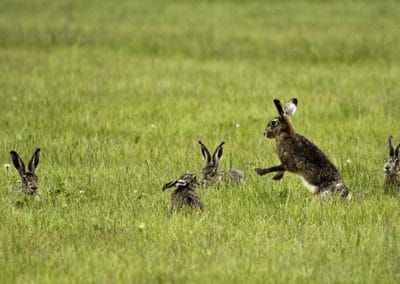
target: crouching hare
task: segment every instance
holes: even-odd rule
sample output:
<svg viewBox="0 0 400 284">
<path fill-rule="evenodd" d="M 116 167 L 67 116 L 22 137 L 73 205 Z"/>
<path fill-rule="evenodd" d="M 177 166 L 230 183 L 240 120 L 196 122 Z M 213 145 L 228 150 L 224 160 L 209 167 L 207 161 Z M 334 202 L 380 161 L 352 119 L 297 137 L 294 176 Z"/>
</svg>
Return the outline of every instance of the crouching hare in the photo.
<svg viewBox="0 0 400 284">
<path fill-rule="evenodd" d="M 177 187 L 171 194 L 171 202 L 170 207 L 171 211 L 173 211 L 184 208 L 191 208 L 203 210 L 204 208 L 204 203 L 199 197 L 196 191 L 199 185 L 196 179 L 196 175 L 190 173 L 186 173 L 176 180 L 166 183 L 163 187 L 163 191 L 169 188 L 173 187 Z"/>
<path fill-rule="evenodd" d="M 18 152 L 12 151 L 10 152 L 14 166 L 17 170 L 19 174 L 21 179 L 20 186 L 20 190 L 27 195 L 35 195 L 39 194 L 38 182 L 38 178 L 35 171 L 39 163 L 40 153 L 39 147 L 34 153 L 28 165 L 28 171 L 26 171 L 25 166 L 22 160 L 17 153 Z"/>
<path fill-rule="evenodd" d="M 399 163 L 400 157 L 400 144 L 395 148 L 394 149 L 393 138 L 391 135 L 388 140 L 389 148 L 389 157 L 384 160 L 384 165 L 383 170 L 385 174 L 384 185 L 385 190 L 394 189 L 400 189 L 400 161 Z"/>
<path fill-rule="evenodd" d="M 244 179 L 244 174 L 240 170 L 236 169 L 227 169 L 218 171 L 219 162 L 222 158 L 224 142 L 221 142 L 219 146 L 217 147 L 212 156 L 206 146 L 200 141 L 199 141 L 201 153 L 205 161 L 205 165 L 202 171 L 202 183 L 206 186 L 216 183 L 228 184 L 231 185 L 236 184 L 240 182 Z"/>
<path fill-rule="evenodd" d="M 351 196 L 349 190 L 337 169 L 325 154 L 312 142 L 305 137 L 296 133 L 290 121 L 289 116 L 294 114 L 297 108 L 297 99 L 293 97 L 283 108 L 279 99 L 275 99 L 274 103 L 278 111 L 279 116 L 271 120 L 267 125 L 264 134 L 266 138 L 275 139 L 276 143 L 276 151 L 281 162 L 280 165 L 267 168 L 256 168 L 255 170 L 258 175 L 264 175 L 273 172 L 278 172 L 271 178 L 277 180 L 281 179 L 286 171 L 292 172 L 301 176 L 305 184 L 310 192 L 322 198 L 329 195 L 336 194 L 344 198 L 350 199 Z"/>
</svg>

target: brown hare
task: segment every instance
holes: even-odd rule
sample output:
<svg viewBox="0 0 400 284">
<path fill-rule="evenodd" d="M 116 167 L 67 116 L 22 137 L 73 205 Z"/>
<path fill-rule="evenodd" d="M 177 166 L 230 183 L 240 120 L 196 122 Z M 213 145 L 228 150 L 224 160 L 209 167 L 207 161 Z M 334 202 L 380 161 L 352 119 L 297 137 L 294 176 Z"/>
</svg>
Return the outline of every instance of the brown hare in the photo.
<svg viewBox="0 0 400 284">
<path fill-rule="evenodd" d="M 169 188 L 173 187 L 177 187 L 171 194 L 171 202 L 170 207 L 171 211 L 173 211 L 184 208 L 193 208 L 203 210 L 204 208 L 204 203 L 199 197 L 196 191 L 199 185 L 196 179 L 196 175 L 190 173 L 186 173 L 176 180 L 166 183 L 163 187 L 163 191 Z"/>
<path fill-rule="evenodd" d="M 384 165 L 383 170 L 385 174 L 384 184 L 385 190 L 392 188 L 392 189 L 396 188 L 396 187 L 400 189 L 400 161 L 399 163 L 400 157 L 400 144 L 395 148 L 394 149 L 393 138 L 391 135 L 388 140 L 389 148 L 389 157 L 384 160 Z"/>
<path fill-rule="evenodd" d="M 26 171 L 25 166 L 22 160 L 17 153 L 18 152 L 12 151 L 10 152 L 14 166 L 17 170 L 19 174 L 21 179 L 20 186 L 20 190 L 24 193 L 28 195 L 34 195 L 39 194 L 38 182 L 38 178 L 35 172 L 36 169 L 39 164 L 40 152 L 39 147 L 34 153 L 28 165 L 28 171 Z"/>
<path fill-rule="evenodd" d="M 202 171 L 202 183 L 207 186 L 216 183 L 228 184 L 230 185 L 239 183 L 240 181 L 244 179 L 244 175 L 241 171 L 237 169 L 233 169 L 223 170 L 218 171 L 219 162 L 222 158 L 224 142 L 221 142 L 214 152 L 212 156 L 206 146 L 200 141 L 199 141 L 201 153 L 205 161 L 205 165 Z"/>
<path fill-rule="evenodd" d="M 350 198 L 349 190 L 337 169 L 325 154 L 312 142 L 300 134 L 296 133 L 288 116 L 294 114 L 297 108 L 297 99 L 293 98 L 283 107 L 278 99 L 273 100 L 278 111 L 279 116 L 271 120 L 267 125 L 264 134 L 266 138 L 275 139 L 276 143 L 276 151 L 281 162 L 280 165 L 267 168 L 255 168 L 256 174 L 263 175 L 273 172 L 277 172 L 272 178 L 279 181 L 284 175 L 285 171 L 293 172 L 301 176 L 305 184 L 310 192 L 322 198 L 328 195 L 336 194 L 346 198 Z"/>
</svg>

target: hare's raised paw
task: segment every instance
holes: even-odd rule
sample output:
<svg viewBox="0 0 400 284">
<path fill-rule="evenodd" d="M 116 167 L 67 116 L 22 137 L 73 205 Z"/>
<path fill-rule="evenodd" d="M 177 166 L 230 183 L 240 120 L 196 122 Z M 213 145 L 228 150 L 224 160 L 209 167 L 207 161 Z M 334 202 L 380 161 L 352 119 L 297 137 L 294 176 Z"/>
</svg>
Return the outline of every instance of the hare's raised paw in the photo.
<svg viewBox="0 0 400 284">
<path fill-rule="evenodd" d="M 265 175 L 271 172 L 270 171 L 268 168 L 256 168 L 254 169 L 257 174 L 260 175 Z"/>
<path fill-rule="evenodd" d="M 283 171 L 281 171 L 279 172 L 272 177 L 273 180 L 279 180 L 283 178 L 285 172 Z"/>
</svg>

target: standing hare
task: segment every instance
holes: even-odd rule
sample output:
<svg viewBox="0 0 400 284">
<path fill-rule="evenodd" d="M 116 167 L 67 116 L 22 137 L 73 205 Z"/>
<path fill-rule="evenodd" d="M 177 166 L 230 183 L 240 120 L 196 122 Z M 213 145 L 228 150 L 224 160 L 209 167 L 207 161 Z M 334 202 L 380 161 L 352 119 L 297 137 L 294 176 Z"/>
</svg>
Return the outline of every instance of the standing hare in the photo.
<svg viewBox="0 0 400 284">
<path fill-rule="evenodd" d="M 267 168 L 256 168 L 255 170 L 258 175 L 264 175 L 273 172 L 277 172 L 272 178 L 279 181 L 284 175 L 285 171 L 293 172 L 301 176 L 305 184 L 310 192 L 322 198 L 328 195 L 337 194 L 344 198 L 350 198 L 349 190 L 337 169 L 325 154 L 312 142 L 305 137 L 296 133 L 288 116 L 294 114 L 297 108 L 297 99 L 293 98 L 283 107 L 278 99 L 273 100 L 278 111 L 279 116 L 271 120 L 267 125 L 264 133 L 265 137 L 270 139 L 275 138 L 276 144 L 276 151 L 281 162 L 280 165 Z"/>
<path fill-rule="evenodd" d="M 200 141 L 199 141 L 201 153 L 205 161 L 205 165 L 202 171 L 202 182 L 206 185 L 210 185 L 214 183 L 235 184 L 239 183 L 240 181 L 244 179 L 244 175 L 239 169 L 218 170 L 219 161 L 221 160 L 223 152 L 223 148 L 224 142 L 221 142 L 214 152 L 212 156 L 204 144 Z"/>
<path fill-rule="evenodd" d="M 384 160 L 384 165 L 383 170 L 386 175 L 385 176 L 384 185 L 385 189 L 389 189 L 391 187 L 399 187 L 400 189 L 400 161 L 399 163 L 400 157 L 400 143 L 395 149 L 393 143 L 393 138 L 391 135 L 388 140 L 389 148 L 389 157 Z"/>
<path fill-rule="evenodd" d="M 171 194 L 171 201 L 170 208 L 172 211 L 184 208 L 196 208 L 202 210 L 204 209 L 204 203 L 199 197 L 196 191 L 199 185 L 196 179 L 196 175 L 189 173 L 185 173 L 177 180 L 166 183 L 163 187 L 163 191 L 169 188 L 173 187 L 177 187 Z"/>
<path fill-rule="evenodd" d="M 13 163 L 19 174 L 21 179 L 20 186 L 20 190 L 24 193 L 28 195 L 34 195 L 39 194 L 38 183 L 38 178 L 35 171 L 39 163 L 40 153 L 39 147 L 34 153 L 28 165 L 28 171 L 26 171 L 25 166 L 22 160 L 17 153 L 18 152 L 12 151 L 10 152 L 12 159 Z"/>
</svg>

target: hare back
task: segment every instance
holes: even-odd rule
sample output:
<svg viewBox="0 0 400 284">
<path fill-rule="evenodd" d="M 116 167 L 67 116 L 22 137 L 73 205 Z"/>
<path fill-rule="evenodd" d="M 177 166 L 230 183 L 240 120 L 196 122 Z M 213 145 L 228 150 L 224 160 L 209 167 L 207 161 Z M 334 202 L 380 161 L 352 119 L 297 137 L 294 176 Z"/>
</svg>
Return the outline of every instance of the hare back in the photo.
<svg viewBox="0 0 400 284">
<path fill-rule="evenodd" d="M 334 183 L 342 182 L 342 179 L 337 169 L 329 159 L 316 145 L 300 134 L 296 134 L 295 136 L 281 135 L 277 139 L 277 152 L 282 164 L 286 170 L 299 174 L 311 185 L 320 187 L 325 183 L 333 184 Z"/>
<path fill-rule="evenodd" d="M 224 170 L 218 171 L 217 176 L 217 180 L 221 182 L 232 183 L 239 183 L 240 181 L 244 179 L 244 175 L 240 170 L 236 169 L 227 169 L 229 170 Z"/>
<path fill-rule="evenodd" d="M 204 206 L 203 202 L 198 195 L 196 191 L 192 190 L 188 190 L 186 189 L 182 190 L 178 188 L 179 189 L 177 189 L 171 193 L 171 209 L 174 210 L 180 209 L 186 207 L 193 208 L 197 208 L 201 210 L 203 210 Z"/>
</svg>

